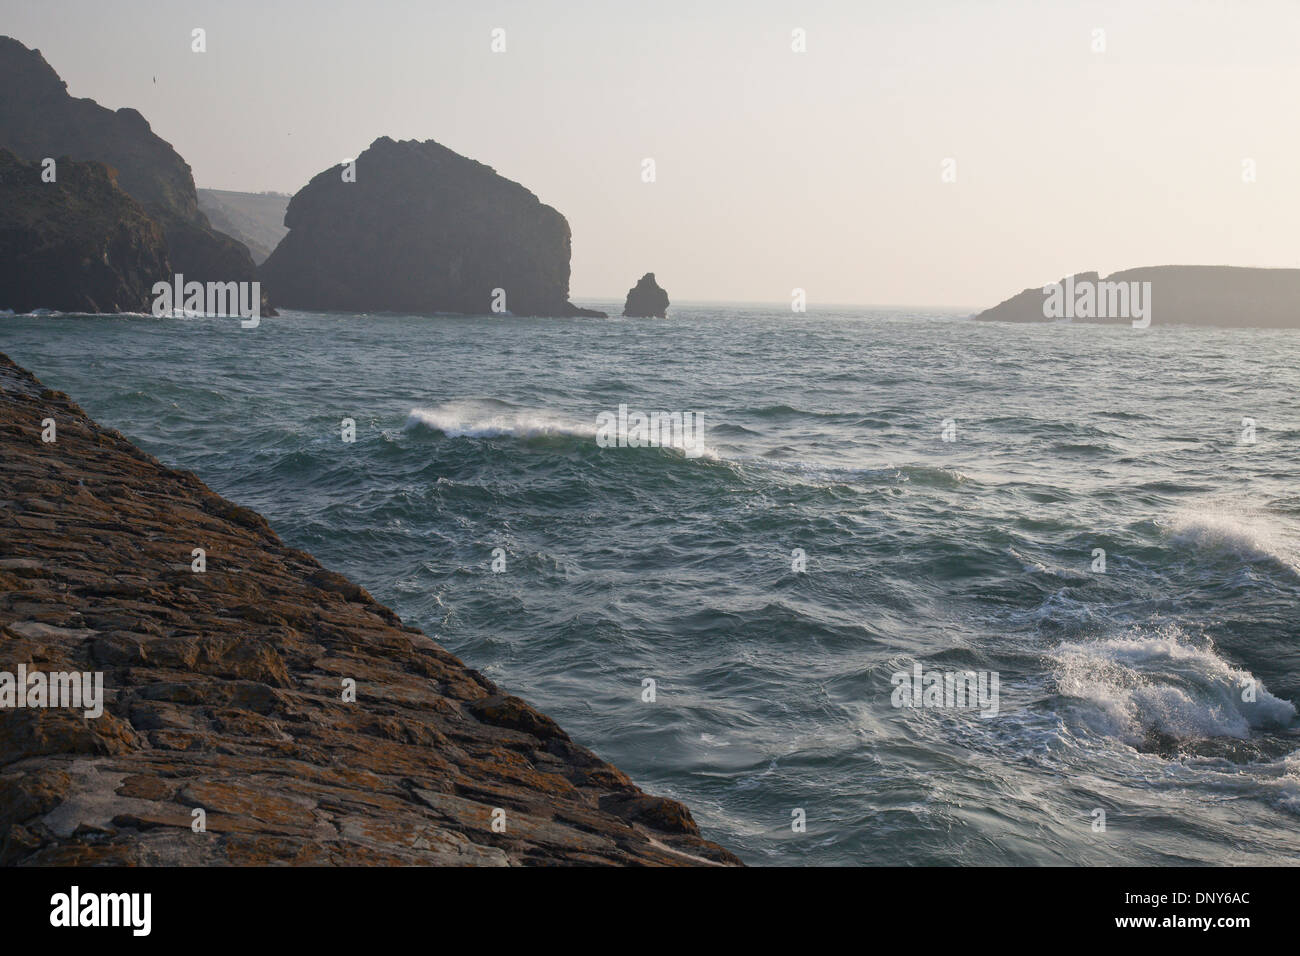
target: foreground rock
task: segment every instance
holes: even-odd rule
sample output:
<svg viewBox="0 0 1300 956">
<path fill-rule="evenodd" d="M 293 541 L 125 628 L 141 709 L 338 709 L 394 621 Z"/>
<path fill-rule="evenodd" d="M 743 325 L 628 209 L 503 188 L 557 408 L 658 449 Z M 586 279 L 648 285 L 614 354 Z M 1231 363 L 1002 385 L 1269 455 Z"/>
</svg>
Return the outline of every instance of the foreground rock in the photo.
<svg viewBox="0 0 1300 956">
<path fill-rule="evenodd" d="M 161 230 L 139 205 L 117 186 L 109 170 L 101 164 L 62 160 L 56 182 L 43 182 L 41 164 L 24 162 L 0 147 L 0 308 L 25 313 L 41 307 L 70 312 L 144 312 L 150 309 L 153 282 L 172 274 Z"/>
<path fill-rule="evenodd" d="M 1113 301 L 1120 296 L 1117 284 L 1126 284 L 1131 292 L 1149 282 L 1150 325 L 1194 325 L 1198 326 L 1300 328 L 1300 269 L 1265 269 L 1223 266 L 1159 266 L 1126 270 L 1101 278 L 1097 272 L 1080 273 L 1059 281 L 1074 291 L 1073 301 L 1084 308 L 1071 307 L 1064 318 L 1084 323 L 1129 324 L 1135 317 L 1131 310 L 1087 306 L 1080 298 L 1105 285 L 1096 297 Z M 976 320 L 1020 322 L 1060 321 L 1044 312 L 1047 296 L 1041 287 L 1030 288 L 975 316 Z"/>
<path fill-rule="evenodd" d="M 246 247 L 212 228 L 200 209 L 190 168 L 169 144 L 153 133 L 146 119 L 134 109 L 108 110 L 90 99 L 70 97 L 64 82 L 38 52 L 9 37 L 0 37 L 0 144 L 22 158 L 37 161 L 64 156 L 77 160 L 103 162 L 115 170 L 119 186 L 136 200 L 162 228 L 172 267 L 189 279 L 203 282 L 254 281 L 257 270 Z M 267 306 L 262 314 L 273 314 Z"/>
<path fill-rule="evenodd" d="M 340 164 L 317 175 L 291 199 L 284 220 L 290 231 L 263 265 L 262 274 L 276 303 L 293 308 L 357 312 L 384 311 L 424 314 L 440 312 L 549 316 L 604 315 L 573 306 L 567 299 L 570 274 L 570 231 L 566 219 L 524 187 L 434 142 L 401 141 L 380 137 L 355 160 L 355 181 L 344 180 L 348 169 Z"/>
<path fill-rule="evenodd" d="M 658 286 L 653 273 L 646 273 L 628 293 L 623 313 L 624 317 L 666 317 L 666 311 L 670 303 L 666 291 Z"/>
<path fill-rule="evenodd" d="M 625 775 L 570 739 L 554 722 L 463 664 L 353 583 L 282 543 L 259 515 L 216 496 L 193 474 L 169 470 L 0 355 L 0 637 L 5 671 L 102 671 L 105 701 L 102 717 L 66 708 L 0 709 L 0 863 L 33 865 L 159 864 L 684 864 L 739 861 L 702 837 L 685 806 L 641 792 Z M 42 443 L 43 419 L 56 420 L 55 443 Z M 194 548 L 206 550 L 206 572 L 193 571 Z M 348 681 L 355 681 L 355 703 L 342 699 Z"/>
</svg>

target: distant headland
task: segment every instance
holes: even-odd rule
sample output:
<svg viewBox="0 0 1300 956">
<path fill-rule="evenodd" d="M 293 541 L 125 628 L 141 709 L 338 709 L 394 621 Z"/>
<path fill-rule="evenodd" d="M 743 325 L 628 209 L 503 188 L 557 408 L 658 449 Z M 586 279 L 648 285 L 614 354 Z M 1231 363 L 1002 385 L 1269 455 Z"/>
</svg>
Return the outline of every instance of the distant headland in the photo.
<svg viewBox="0 0 1300 956">
<path fill-rule="evenodd" d="M 1273 269 L 1221 266 L 1170 265 L 1129 269 L 1101 278 L 1097 272 L 1079 273 L 1041 287 L 1030 288 L 975 316 L 977 321 L 1034 322 L 1072 321 L 1085 323 L 1132 324 L 1141 327 L 1161 324 L 1254 328 L 1300 328 L 1300 269 Z"/>
</svg>

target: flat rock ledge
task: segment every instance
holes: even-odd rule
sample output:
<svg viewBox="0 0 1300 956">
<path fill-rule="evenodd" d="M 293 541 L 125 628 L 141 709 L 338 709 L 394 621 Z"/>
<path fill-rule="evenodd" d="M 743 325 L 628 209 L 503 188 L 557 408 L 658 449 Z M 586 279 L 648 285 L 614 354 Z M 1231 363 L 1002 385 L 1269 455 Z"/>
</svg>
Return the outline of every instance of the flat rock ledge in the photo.
<svg viewBox="0 0 1300 956">
<path fill-rule="evenodd" d="M 702 838 L 686 806 L 641 792 L 626 775 L 572 740 L 554 721 L 468 667 L 353 583 L 282 543 L 261 516 L 213 494 L 194 474 L 169 469 L 0 354 L 0 671 L 102 672 L 104 709 L 99 718 L 68 708 L 0 708 L 0 865 L 655 865 L 740 864 L 732 853 Z M 194 548 L 206 551 L 206 572 L 192 570 Z M 53 418 L 56 442 L 42 441 L 43 420 Z M 355 680 L 356 702 L 344 702 L 344 679 Z"/>
</svg>

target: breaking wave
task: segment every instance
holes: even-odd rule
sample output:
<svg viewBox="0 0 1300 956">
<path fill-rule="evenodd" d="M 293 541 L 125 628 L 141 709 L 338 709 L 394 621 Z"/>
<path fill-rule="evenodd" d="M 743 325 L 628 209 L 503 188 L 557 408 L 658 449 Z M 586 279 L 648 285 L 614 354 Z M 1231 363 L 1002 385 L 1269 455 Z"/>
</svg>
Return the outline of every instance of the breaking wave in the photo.
<svg viewBox="0 0 1300 956">
<path fill-rule="evenodd" d="M 502 437 L 530 438 L 559 435 L 594 438 L 596 434 L 595 422 L 581 423 L 547 410 L 520 409 L 503 402 L 487 400 L 483 401 L 461 401 L 441 404 L 430 408 L 414 408 L 409 412 L 405 430 L 424 428 L 440 432 L 448 437 Z"/>
<path fill-rule="evenodd" d="M 1169 527 L 1174 542 L 1210 554 L 1229 554 L 1252 561 L 1273 561 L 1300 575 L 1300 548 L 1278 525 L 1276 521 L 1262 514 L 1226 505 L 1209 505 L 1197 508 L 1186 508 L 1175 514 Z"/>
<path fill-rule="evenodd" d="M 1176 627 L 1168 627 L 1151 634 L 1139 631 L 1090 643 L 1062 646 L 1051 655 L 1058 694 L 1084 704 L 1079 714 L 1091 730 L 1141 747 L 1150 743 L 1154 734 L 1182 742 L 1218 737 L 1247 738 L 1253 729 L 1285 729 L 1298 713 L 1291 702 L 1274 697 L 1256 677 L 1222 659 L 1210 644 L 1195 645 Z"/>
</svg>

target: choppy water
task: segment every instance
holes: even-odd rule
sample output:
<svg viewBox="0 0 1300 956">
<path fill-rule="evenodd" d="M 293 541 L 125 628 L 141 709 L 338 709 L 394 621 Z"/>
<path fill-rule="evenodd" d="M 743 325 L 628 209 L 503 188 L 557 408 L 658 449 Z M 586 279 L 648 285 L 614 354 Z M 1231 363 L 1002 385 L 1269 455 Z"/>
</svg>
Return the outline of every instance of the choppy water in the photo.
<svg viewBox="0 0 1300 956">
<path fill-rule="evenodd" d="M 316 316 L 293 312 L 246 332 L 232 319 L 0 317 L 0 349 L 167 462 L 194 470 L 216 490 L 265 514 L 283 538 L 349 575 L 474 666 L 531 701 L 648 789 L 685 800 L 707 833 L 753 863 L 816 864 L 1291 862 L 1300 848 L 1300 625 L 1300 333 L 1269 331 L 982 325 L 943 315 L 864 309 L 797 316 L 754 307 L 676 307 L 667 321 Z M 623 403 L 642 411 L 699 411 L 709 452 L 693 459 L 673 449 L 597 447 L 596 416 Z M 999 713 L 891 706 L 891 675 L 919 663 L 928 671 L 981 670 L 1000 675 Z M 356 443 L 340 440 L 342 418 L 357 420 Z M 1255 444 L 1241 442 L 1243 417 L 1256 419 Z M 807 833 L 791 832 L 792 809 L 806 811 Z M 643 678 L 657 681 L 656 702 L 641 701 Z M 1092 571 L 1094 548 L 1106 550 L 1106 573 Z M 805 550 L 807 573 L 792 571 L 793 550 Z M 491 571 L 495 548 L 505 549 L 506 572 Z M 1106 832 L 1094 831 L 1095 808 L 1106 810 Z M 942 441 L 944 419 L 954 420 L 956 441 Z"/>
</svg>

